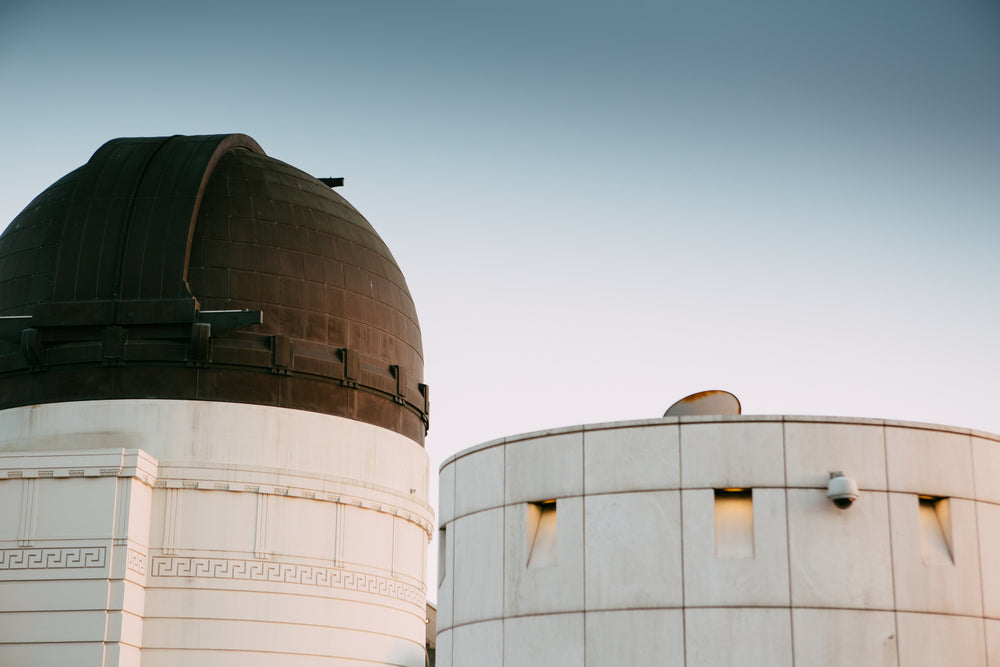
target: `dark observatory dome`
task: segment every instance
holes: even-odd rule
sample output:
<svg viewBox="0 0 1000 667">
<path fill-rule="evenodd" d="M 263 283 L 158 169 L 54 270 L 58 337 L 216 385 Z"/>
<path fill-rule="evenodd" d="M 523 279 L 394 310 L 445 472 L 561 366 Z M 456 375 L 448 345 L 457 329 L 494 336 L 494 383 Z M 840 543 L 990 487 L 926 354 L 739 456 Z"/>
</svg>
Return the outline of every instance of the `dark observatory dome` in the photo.
<svg viewBox="0 0 1000 667">
<path fill-rule="evenodd" d="M 222 401 L 284 407 L 340 416 L 384 427 L 422 443 L 428 422 L 428 389 L 424 384 L 421 337 L 414 304 L 401 271 L 384 242 L 356 209 L 316 178 L 269 156 L 249 137 L 237 134 L 115 139 L 102 146 L 88 162 L 38 195 L 0 236 L 0 409 L 34 404 L 101 399 L 147 398 Z"/>
</svg>

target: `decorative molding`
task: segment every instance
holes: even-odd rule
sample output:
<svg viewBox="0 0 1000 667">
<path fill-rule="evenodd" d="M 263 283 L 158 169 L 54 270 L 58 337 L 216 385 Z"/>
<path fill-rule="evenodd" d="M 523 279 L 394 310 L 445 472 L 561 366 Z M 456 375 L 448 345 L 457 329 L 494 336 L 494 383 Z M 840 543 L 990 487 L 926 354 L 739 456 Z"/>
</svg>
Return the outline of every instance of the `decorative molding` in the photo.
<svg viewBox="0 0 1000 667">
<path fill-rule="evenodd" d="M 37 478 L 25 478 L 22 482 L 22 491 L 18 537 L 18 546 L 23 547 L 33 547 L 37 518 L 38 494 Z"/>
<path fill-rule="evenodd" d="M 270 516 L 268 499 L 270 497 L 264 493 L 259 493 L 256 497 L 255 531 L 254 550 L 254 557 L 261 559 L 267 558 L 270 551 Z"/>
<path fill-rule="evenodd" d="M 61 456 L 54 452 L 32 453 L 20 452 L 0 453 L 0 479 L 40 479 L 129 477 L 137 479 L 148 486 L 154 486 L 156 479 L 156 462 L 139 450 L 90 450 L 82 452 L 66 452 Z"/>
<path fill-rule="evenodd" d="M 88 546 L 84 547 L 0 549 L 0 571 L 7 570 L 73 569 L 86 568 L 104 568 L 106 564 L 106 546 Z"/>
<path fill-rule="evenodd" d="M 314 490 L 294 489 L 283 487 L 264 487 L 258 484 L 244 484 L 240 482 L 219 482 L 208 480 L 197 481 L 158 479 L 155 483 L 156 489 L 165 489 L 169 493 L 181 489 L 186 490 L 227 491 L 233 493 L 254 493 L 262 495 L 274 495 L 345 504 L 391 516 L 397 516 L 421 528 L 429 541 L 433 538 L 433 525 L 428 519 L 409 509 L 379 501 L 340 494 L 339 495 L 318 493 Z"/>
<path fill-rule="evenodd" d="M 423 516 L 411 507 L 405 507 L 379 500 L 338 493 L 326 493 L 321 490 L 293 487 L 266 486 L 256 482 L 252 483 L 235 480 L 200 479 L 196 480 L 185 478 L 158 478 L 155 483 L 155 488 L 166 489 L 206 490 L 253 493 L 263 495 L 272 495 L 345 504 L 393 516 L 397 516 L 421 528 L 427 536 L 428 540 L 432 539 L 434 527 L 430 516 Z M 164 469 L 164 474 L 169 474 L 169 469 Z M 428 506 L 429 513 L 433 513 Z"/>
<path fill-rule="evenodd" d="M 401 541 L 400 530 L 399 517 L 394 516 L 391 520 L 392 522 L 392 554 L 391 571 L 393 575 L 396 575 L 400 568 L 400 545 Z"/>
<path fill-rule="evenodd" d="M 173 555 L 177 552 L 179 536 L 179 528 L 181 508 L 181 498 L 176 488 L 167 488 L 166 493 L 164 515 L 164 526 L 162 542 L 162 546 L 165 553 L 169 555 Z"/>
<path fill-rule="evenodd" d="M 345 541 L 344 537 L 345 533 L 345 529 L 344 504 L 336 503 L 334 507 L 335 516 L 334 525 L 334 551 L 333 556 L 335 566 L 341 566 L 344 561 Z"/>
<path fill-rule="evenodd" d="M 425 590 L 387 577 L 335 568 L 252 560 L 199 557 L 175 557 L 153 556 L 152 561 L 151 577 L 184 577 L 260 581 L 306 585 L 355 591 L 396 599 L 412 604 L 423 610 L 426 604 Z"/>
<path fill-rule="evenodd" d="M 146 572 L 146 564 L 147 556 L 144 554 L 134 549 L 129 548 L 127 554 L 127 569 L 137 573 L 144 576 Z"/>
<path fill-rule="evenodd" d="M 113 544 L 118 545 L 127 543 L 129 525 L 129 521 L 131 494 L 131 481 L 128 477 L 117 480 L 116 496 L 114 512 L 114 523 Z"/>
</svg>

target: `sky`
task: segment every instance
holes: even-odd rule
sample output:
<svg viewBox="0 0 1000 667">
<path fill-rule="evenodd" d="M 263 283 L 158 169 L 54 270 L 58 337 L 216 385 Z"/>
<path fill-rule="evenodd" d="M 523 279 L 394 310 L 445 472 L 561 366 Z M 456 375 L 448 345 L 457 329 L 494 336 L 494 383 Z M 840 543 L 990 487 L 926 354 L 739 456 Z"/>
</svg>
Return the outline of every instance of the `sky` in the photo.
<svg viewBox="0 0 1000 667">
<path fill-rule="evenodd" d="M 941 423 L 1000 433 L 1000 260 L 1000 5 L 989 0 L 697 1 L 554 1 L 189 2 L 153 3 L 6 0 L 0 11 L 0 228 L 32 199 L 113 137 L 240 132 L 254 137 L 267 153 L 317 176 L 345 176 L 344 194 L 380 232 L 405 274 L 419 313 L 432 403 L 427 447 L 436 499 L 436 469 L 445 458 L 467 447 L 506 435 L 575 424 L 659 417 L 671 403 L 698 390 L 725 389 L 740 397 L 744 413 L 859 416 Z"/>
</svg>

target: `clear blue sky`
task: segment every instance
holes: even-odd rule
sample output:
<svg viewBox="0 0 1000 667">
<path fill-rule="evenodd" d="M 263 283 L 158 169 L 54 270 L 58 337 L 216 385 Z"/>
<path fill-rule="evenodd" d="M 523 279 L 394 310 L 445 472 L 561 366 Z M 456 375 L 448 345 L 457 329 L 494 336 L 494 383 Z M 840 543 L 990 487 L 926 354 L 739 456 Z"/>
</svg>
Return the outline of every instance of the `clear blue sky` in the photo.
<svg viewBox="0 0 1000 667">
<path fill-rule="evenodd" d="M 746 412 L 887 417 L 1000 430 L 1000 5 L 986 0 L 687 2 L 394 2 L 7 2 L 0 9 L 0 227 L 56 178 L 84 163 L 105 140 L 118 136 L 246 132 L 270 154 L 318 176 L 345 176 L 343 194 L 365 214 L 390 246 L 408 279 L 420 315 L 433 402 L 428 445 L 433 467 L 457 450 L 506 434 L 569 424 L 659 416 L 672 401 L 701 389 L 722 388 L 738 394 Z"/>
</svg>

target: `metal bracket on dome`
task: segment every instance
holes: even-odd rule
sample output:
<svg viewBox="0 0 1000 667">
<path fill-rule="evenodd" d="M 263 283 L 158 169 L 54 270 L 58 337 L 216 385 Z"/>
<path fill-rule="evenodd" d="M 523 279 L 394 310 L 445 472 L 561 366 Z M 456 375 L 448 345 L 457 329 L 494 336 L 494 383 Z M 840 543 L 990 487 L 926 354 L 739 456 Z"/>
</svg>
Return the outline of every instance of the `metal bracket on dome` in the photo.
<svg viewBox="0 0 1000 667">
<path fill-rule="evenodd" d="M 402 403 L 407 395 L 406 384 L 407 386 L 407 375 L 405 369 L 399 365 L 390 365 L 390 371 L 396 379 L 396 397 L 398 403 Z"/>
<path fill-rule="evenodd" d="M 207 323 L 196 322 L 191 325 L 190 339 L 188 347 L 187 359 L 190 363 L 199 364 L 205 364 L 210 361 L 212 325 Z"/>
<path fill-rule="evenodd" d="M 424 383 L 418 383 L 418 389 L 423 398 L 422 412 L 424 413 L 424 417 L 425 425 L 427 422 L 427 416 L 430 411 L 430 402 L 429 391 L 430 389 L 428 385 Z M 416 406 L 419 408 L 422 406 Z"/>
<path fill-rule="evenodd" d="M 21 345 L 25 360 L 30 366 L 35 367 L 42 366 L 45 362 L 45 350 L 41 340 L 39 330 L 34 328 L 26 328 L 21 333 Z"/>
<path fill-rule="evenodd" d="M 361 373 L 361 369 L 360 356 L 357 350 L 346 348 L 341 348 L 341 353 L 343 361 L 343 377 L 342 382 L 345 386 L 354 387 L 356 381 L 360 379 Z"/>
<path fill-rule="evenodd" d="M 318 178 L 319 181 L 331 188 L 342 187 L 345 179 L 342 177 L 324 177 L 322 178 Z"/>
</svg>

